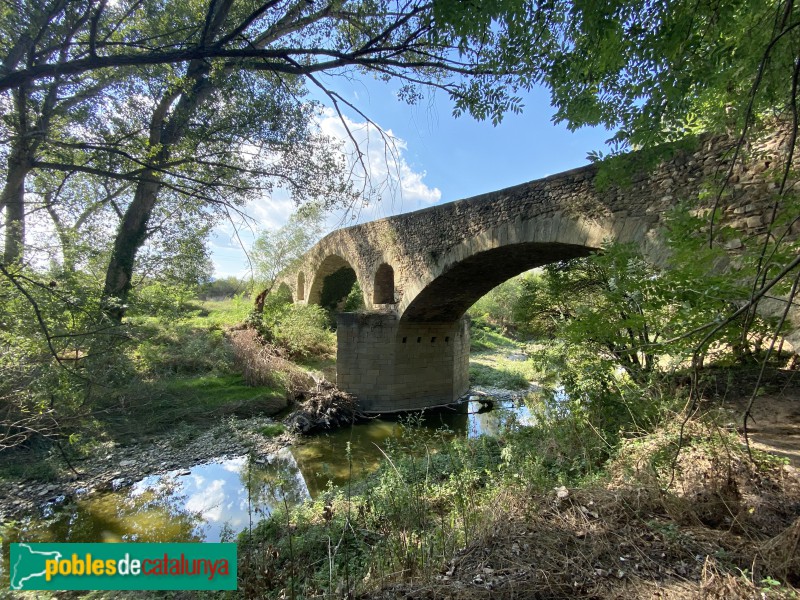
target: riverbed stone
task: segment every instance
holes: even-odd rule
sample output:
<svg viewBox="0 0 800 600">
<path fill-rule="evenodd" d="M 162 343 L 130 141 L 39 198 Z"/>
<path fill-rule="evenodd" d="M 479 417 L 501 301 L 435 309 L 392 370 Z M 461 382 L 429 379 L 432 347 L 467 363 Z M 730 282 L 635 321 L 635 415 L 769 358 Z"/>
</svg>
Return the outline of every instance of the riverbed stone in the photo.
<svg viewBox="0 0 800 600">
<path fill-rule="evenodd" d="M 123 481 L 128 485 L 148 475 L 160 474 L 172 468 L 186 468 L 217 457 L 243 453 L 244 443 L 258 453 L 269 454 L 291 443 L 293 436 L 287 433 L 271 438 L 266 438 L 257 433 L 258 429 L 274 421 L 264 417 L 253 418 L 226 421 L 221 435 L 219 427 L 214 427 L 201 433 L 185 447 L 175 448 L 171 442 L 173 436 L 169 433 L 138 445 L 129 445 L 124 448 L 109 442 L 103 443 L 96 455 L 75 466 L 82 475 L 77 476 L 71 471 L 64 471 L 55 483 L 42 485 L 18 484 L 10 485 L 0 491 L 0 521 L 38 516 L 43 507 L 42 500 L 48 496 L 85 497 L 94 493 L 112 489 L 114 480 Z"/>
</svg>

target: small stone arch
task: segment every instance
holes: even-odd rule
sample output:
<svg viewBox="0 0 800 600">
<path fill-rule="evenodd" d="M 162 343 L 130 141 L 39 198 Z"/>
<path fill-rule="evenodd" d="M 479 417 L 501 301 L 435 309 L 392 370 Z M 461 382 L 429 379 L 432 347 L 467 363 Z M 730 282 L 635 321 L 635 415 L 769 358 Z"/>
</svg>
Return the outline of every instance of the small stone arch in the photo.
<svg viewBox="0 0 800 600">
<path fill-rule="evenodd" d="M 373 290 L 373 304 L 393 304 L 395 300 L 394 275 L 394 270 L 389 264 L 383 263 L 378 268 L 375 274 Z"/>
<path fill-rule="evenodd" d="M 313 304 L 322 305 L 323 301 L 323 293 L 326 287 L 326 280 L 333 276 L 334 279 L 341 279 L 346 272 L 351 282 L 357 281 L 357 276 L 355 271 L 351 264 L 347 260 L 340 256 L 335 254 L 331 254 L 324 259 L 318 266 L 314 272 L 313 278 L 307 294 L 307 304 Z M 350 288 L 349 284 L 343 287 Z"/>
<path fill-rule="evenodd" d="M 297 301 L 303 301 L 305 298 L 305 279 L 304 272 L 300 271 L 297 277 Z"/>
</svg>

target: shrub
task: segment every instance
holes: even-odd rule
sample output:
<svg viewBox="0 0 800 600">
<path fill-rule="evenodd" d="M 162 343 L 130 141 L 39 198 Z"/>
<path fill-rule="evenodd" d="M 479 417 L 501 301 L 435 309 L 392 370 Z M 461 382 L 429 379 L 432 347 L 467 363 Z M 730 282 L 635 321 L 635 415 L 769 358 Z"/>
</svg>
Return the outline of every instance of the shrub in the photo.
<svg viewBox="0 0 800 600">
<path fill-rule="evenodd" d="M 316 355 L 329 355 L 335 350 L 335 335 L 327 328 L 327 313 L 317 305 L 289 305 L 276 322 L 272 330 L 272 337 L 275 342 L 289 351 L 293 357 L 306 358 Z"/>
<path fill-rule="evenodd" d="M 150 374 L 159 375 L 176 374 L 180 375 L 218 373 L 228 373 L 233 371 L 233 354 L 229 343 L 225 339 L 221 330 L 195 328 L 188 325 L 171 325 L 165 324 L 156 328 L 153 336 L 139 344 L 135 351 L 139 364 Z"/>
<path fill-rule="evenodd" d="M 296 305 L 291 303 L 289 299 L 278 294 L 272 294 L 266 299 L 261 319 L 255 323 L 259 332 L 266 340 L 286 349 L 292 358 L 302 358 L 332 354 L 335 348 L 335 335 L 328 329 L 328 313 L 317 305 Z"/>
</svg>

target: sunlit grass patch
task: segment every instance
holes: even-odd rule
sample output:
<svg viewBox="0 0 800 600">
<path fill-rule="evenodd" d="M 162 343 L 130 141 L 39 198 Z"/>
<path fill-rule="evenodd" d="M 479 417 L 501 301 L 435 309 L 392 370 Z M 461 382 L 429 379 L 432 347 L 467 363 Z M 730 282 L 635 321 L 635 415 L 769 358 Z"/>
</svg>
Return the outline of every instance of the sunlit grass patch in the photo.
<svg viewBox="0 0 800 600">
<path fill-rule="evenodd" d="M 243 410 L 257 412 L 262 408 L 266 411 L 273 406 L 285 407 L 286 401 L 286 390 L 277 386 L 248 386 L 240 374 L 216 375 L 186 378 L 175 378 L 166 381 L 165 392 L 197 410 L 227 413 L 235 413 Z"/>
<path fill-rule="evenodd" d="M 253 309 L 253 304 L 249 296 L 241 295 L 232 298 L 221 300 L 208 300 L 199 302 L 200 309 L 195 311 L 189 322 L 197 326 L 215 326 L 219 327 L 236 325 L 245 321 Z"/>
<path fill-rule="evenodd" d="M 477 319 L 472 322 L 470 330 L 470 347 L 471 351 L 499 350 L 504 349 L 509 351 L 521 348 L 523 345 L 515 340 L 500 333 L 497 329 L 486 323 L 483 320 Z"/>
<path fill-rule="evenodd" d="M 281 423 L 272 423 L 262 427 L 258 430 L 263 436 L 268 437 L 275 437 L 283 434 L 286 430 L 285 426 Z"/>
<path fill-rule="evenodd" d="M 470 355 L 470 381 L 472 385 L 486 386 L 507 389 L 524 389 L 528 387 L 531 381 L 535 380 L 538 374 L 531 360 L 510 360 L 506 358 L 507 352 L 500 353 L 496 352 L 483 352 Z"/>
</svg>

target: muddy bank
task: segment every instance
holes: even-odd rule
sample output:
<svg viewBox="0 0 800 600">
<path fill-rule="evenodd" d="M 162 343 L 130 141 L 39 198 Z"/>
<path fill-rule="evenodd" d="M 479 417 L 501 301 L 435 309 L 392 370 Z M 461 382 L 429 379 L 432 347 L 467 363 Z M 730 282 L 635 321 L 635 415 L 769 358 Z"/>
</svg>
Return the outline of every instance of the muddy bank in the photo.
<svg viewBox="0 0 800 600">
<path fill-rule="evenodd" d="M 171 433 L 147 439 L 135 444 L 125 446 L 111 442 L 99 443 L 92 457 L 72 463 L 77 473 L 73 472 L 63 463 L 57 480 L 48 482 L 23 481 L 9 483 L 0 487 L 0 522 L 36 515 L 47 505 L 66 503 L 76 496 L 123 487 L 150 475 L 161 474 L 178 469 L 185 469 L 209 460 L 251 453 L 258 457 L 264 457 L 292 443 L 294 436 L 286 432 L 273 437 L 261 432 L 276 422 L 264 416 L 245 419 L 226 419 L 205 431 L 192 431 L 191 437 L 181 434 Z"/>
</svg>

